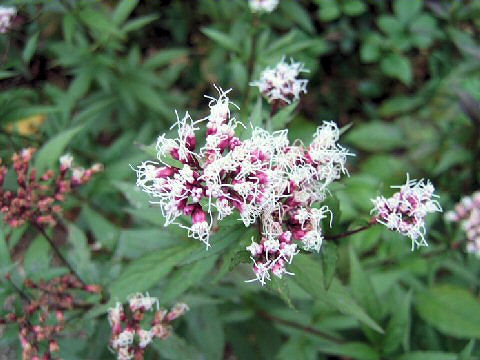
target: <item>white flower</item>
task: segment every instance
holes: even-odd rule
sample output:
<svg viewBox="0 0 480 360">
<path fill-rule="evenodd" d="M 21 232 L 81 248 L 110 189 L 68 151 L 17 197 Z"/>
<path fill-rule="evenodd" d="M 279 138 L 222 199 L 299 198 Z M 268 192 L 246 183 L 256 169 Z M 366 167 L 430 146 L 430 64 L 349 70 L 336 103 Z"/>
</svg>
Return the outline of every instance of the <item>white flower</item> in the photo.
<svg viewBox="0 0 480 360">
<path fill-rule="evenodd" d="M 425 224 L 424 219 L 427 214 L 433 212 L 441 212 L 442 210 L 437 200 L 433 199 L 439 196 L 434 194 L 434 188 L 430 181 L 424 182 L 423 179 L 419 181 L 409 179 L 409 175 L 407 173 L 407 179 L 405 184 L 400 186 L 392 186 L 392 188 L 399 188 L 398 192 L 388 199 L 382 196 L 372 199 L 375 207 L 372 211 L 375 215 L 375 220 L 384 225 L 391 230 L 396 231 L 403 235 L 410 237 L 412 241 L 412 251 L 415 247 L 424 246 L 428 246 L 425 237 Z"/>
<path fill-rule="evenodd" d="M 125 329 L 124 331 L 119 334 L 117 338 L 113 340 L 112 345 L 113 348 L 116 349 L 127 347 L 133 343 L 135 332 L 133 329 Z"/>
<path fill-rule="evenodd" d="M 131 295 L 129 298 L 129 306 L 131 311 L 134 312 L 139 310 L 144 311 L 148 311 L 152 310 L 155 304 L 158 311 L 159 303 L 158 298 L 149 296 L 149 294 L 144 295 L 140 293 L 136 293 L 138 294 Z"/>
<path fill-rule="evenodd" d="M 152 340 L 153 338 L 153 334 L 151 330 L 148 330 L 140 329 L 136 331 L 139 338 L 139 346 L 140 348 L 144 348 L 148 346 Z"/>
<path fill-rule="evenodd" d="M 266 97 L 269 102 L 277 101 L 282 101 L 288 104 L 299 99 L 300 93 L 307 93 L 306 86 L 309 80 L 297 78 L 301 72 L 306 72 L 303 63 L 295 62 L 291 60 L 289 65 L 283 58 L 273 69 L 269 67 L 262 72 L 260 76 L 260 80 L 249 83 L 252 86 L 257 86 L 262 94 Z"/>
<path fill-rule="evenodd" d="M 279 2 L 279 0 L 249 0 L 249 5 L 252 11 L 255 12 L 263 12 L 261 11 L 268 12 L 272 12 L 278 6 Z"/>
<path fill-rule="evenodd" d="M 60 157 L 59 161 L 62 169 L 67 170 L 65 169 L 70 169 L 73 163 L 73 156 L 70 154 L 64 154 L 64 155 Z"/>
<path fill-rule="evenodd" d="M 8 7 L 0 6 L 0 34 L 2 33 L 6 33 L 9 29 L 11 25 L 11 22 L 13 18 L 17 13 L 17 9 L 13 7 Z"/>
</svg>

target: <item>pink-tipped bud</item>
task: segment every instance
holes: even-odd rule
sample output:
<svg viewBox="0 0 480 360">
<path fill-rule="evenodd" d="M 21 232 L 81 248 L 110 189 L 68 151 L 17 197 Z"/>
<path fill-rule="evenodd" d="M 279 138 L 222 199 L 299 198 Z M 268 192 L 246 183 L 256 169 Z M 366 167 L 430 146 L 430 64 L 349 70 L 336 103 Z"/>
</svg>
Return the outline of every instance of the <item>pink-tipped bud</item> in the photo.
<svg viewBox="0 0 480 360">
<path fill-rule="evenodd" d="M 189 310 L 189 308 L 187 304 L 183 303 L 177 303 L 168 314 L 167 313 L 166 319 L 168 322 L 172 321 L 177 318 L 185 314 L 185 312 Z"/>
<path fill-rule="evenodd" d="M 165 178 L 170 177 L 178 172 L 178 168 L 166 166 L 165 167 L 161 167 L 157 169 L 156 178 Z"/>
<path fill-rule="evenodd" d="M 196 207 L 192 214 L 192 220 L 193 224 L 199 223 L 206 222 L 207 217 L 205 212 L 203 211 L 201 207 Z"/>
</svg>

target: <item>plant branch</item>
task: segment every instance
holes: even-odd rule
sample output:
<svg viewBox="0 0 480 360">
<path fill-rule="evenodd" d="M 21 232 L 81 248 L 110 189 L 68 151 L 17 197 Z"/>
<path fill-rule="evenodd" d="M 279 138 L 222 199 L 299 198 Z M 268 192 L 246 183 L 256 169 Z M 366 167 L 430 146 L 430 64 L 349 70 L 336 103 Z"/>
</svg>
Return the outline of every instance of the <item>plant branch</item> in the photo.
<svg viewBox="0 0 480 360">
<path fill-rule="evenodd" d="M 303 325 L 293 321 L 280 318 L 270 314 L 262 310 L 257 311 L 257 313 L 262 318 L 284 325 L 294 328 L 313 335 L 318 336 L 338 344 L 344 343 L 344 340 L 321 331 L 310 326 Z"/>
<path fill-rule="evenodd" d="M 82 284 L 82 285 L 87 286 L 87 285 L 67 260 L 60 251 L 56 245 L 53 241 L 53 240 L 45 231 L 41 226 L 35 223 L 32 223 L 36 228 L 44 237 L 47 240 L 57 256 L 62 262 L 70 271 Z"/>
<path fill-rule="evenodd" d="M 375 224 L 377 223 L 370 221 L 367 225 L 360 227 L 356 229 L 339 234 L 330 236 L 325 236 L 324 238 L 327 240 L 338 240 L 355 234 L 368 229 L 374 225 Z"/>
</svg>

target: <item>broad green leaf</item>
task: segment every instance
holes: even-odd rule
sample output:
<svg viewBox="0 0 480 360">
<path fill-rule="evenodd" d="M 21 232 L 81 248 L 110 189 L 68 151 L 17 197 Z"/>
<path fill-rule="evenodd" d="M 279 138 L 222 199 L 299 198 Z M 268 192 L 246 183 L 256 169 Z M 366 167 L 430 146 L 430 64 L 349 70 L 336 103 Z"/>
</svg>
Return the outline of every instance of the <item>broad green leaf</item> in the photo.
<svg viewBox="0 0 480 360">
<path fill-rule="evenodd" d="M 293 279 L 297 284 L 311 295 L 315 299 L 325 303 L 336 309 L 342 313 L 353 317 L 379 333 L 383 333 L 383 329 L 354 301 L 352 296 L 348 291 L 341 283 L 338 279 L 334 278 L 328 291 L 323 288 L 323 272 L 320 263 L 316 261 L 307 255 L 299 254 L 288 268 L 295 273 Z"/>
<path fill-rule="evenodd" d="M 412 71 L 410 61 L 409 59 L 401 55 L 395 54 L 391 54 L 384 57 L 381 61 L 380 66 L 382 71 L 387 75 L 393 78 L 397 79 L 401 81 L 406 85 L 410 85 L 412 81 Z"/>
<path fill-rule="evenodd" d="M 458 360 L 471 360 L 472 353 L 475 347 L 475 345 L 476 341 L 473 339 L 468 342 L 468 343 L 459 355 L 457 359 Z"/>
<path fill-rule="evenodd" d="M 373 348 L 365 343 L 357 342 L 350 342 L 342 344 L 321 345 L 321 352 L 342 357 L 346 357 L 357 360 L 379 360 L 380 356 L 378 352 Z"/>
<path fill-rule="evenodd" d="M 116 244 L 118 239 L 119 231 L 118 227 L 114 225 L 99 213 L 92 209 L 86 204 L 83 208 L 82 214 L 89 226 L 95 236 L 95 240 L 104 247 L 110 250 L 113 249 Z"/>
<path fill-rule="evenodd" d="M 158 16 L 151 14 L 153 15 L 145 15 L 147 16 L 138 17 L 132 20 L 126 22 L 122 28 L 121 29 L 122 33 L 126 33 L 140 29 L 152 22 L 156 20 Z"/>
<path fill-rule="evenodd" d="M 39 35 L 39 31 L 29 38 L 22 53 L 22 58 L 25 63 L 29 63 L 33 56 L 37 47 Z"/>
<path fill-rule="evenodd" d="M 119 25 L 125 21 L 130 15 L 138 4 L 138 0 L 121 0 L 116 7 L 113 13 L 112 18 L 114 24 Z"/>
<path fill-rule="evenodd" d="M 410 329 L 411 306 L 412 292 L 408 292 L 405 296 L 402 302 L 395 310 L 392 314 L 389 322 L 386 328 L 386 332 L 383 341 L 383 351 L 388 354 L 394 353 L 402 343 L 405 344 L 408 340 Z"/>
<path fill-rule="evenodd" d="M 433 287 L 417 295 L 416 308 L 421 317 L 431 325 L 440 331 L 448 335 L 460 338 L 480 338 L 480 301 L 465 289 L 451 285 L 443 285 Z"/>
<path fill-rule="evenodd" d="M 368 35 L 362 43 L 360 49 L 360 56 L 362 61 L 367 63 L 376 61 L 380 58 L 381 52 L 382 43 L 382 39 L 377 33 L 373 33 Z"/>
<path fill-rule="evenodd" d="M 396 15 L 402 23 L 407 23 L 411 21 L 420 13 L 423 6 L 423 0 L 395 0 L 393 3 L 393 8 Z"/>
<path fill-rule="evenodd" d="M 203 360 L 204 358 L 203 354 L 194 345 L 173 333 L 165 339 L 162 339 L 162 341 L 153 341 L 152 344 L 153 348 L 162 356 L 162 359 L 173 360 Z"/>
<path fill-rule="evenodd" d="M 360 15 L 364 12 L 366 11 L 366 6 L 363 0 L 346 0 L 343 4 L 342 8 L 344 13 L 350 16 L 356 16 Z"/>
<path fill-rule="evenodd" d="M 390 124 L 378 121 L 371 121 L 366 123 L 360 124 L 353 127 L 344 139 L 359 149 L 369 151 L 379 151 L 383 150 L 386 151 L 391 150 L 405 146 L 405 137 L 401 130 L 393 124 Z"/>
<path fill-rule="evenodd" d="M 155 250 L 167 248 L 179 243 L 177 242 L 184 237 L 183 231 L 177 227 L 173 225 L 166 228 L 162 226 L 143 228 L 137 228 L 122 230 L 120 231 L 119 236 L 118 245 L 116 249 L 115 256 L 122 258 L 131 259 L 137 258 Z M 162 215 L 156 208 L 157 217 Z M 180 231 L 175 232 L 177 229 Z"/>
<path fill-rule="evenodd" d="M 115 25 L 102 11 L 96 10 L 92 8 L 86 8 L 81 10 L 78 14 L 80 18 L 90 29 L 98 31 L 101 35 L 118 33 L 118 30 Z"/>
<path fill-rule="evenodd" d="M 404 27 L 402 23 L 396 18 L 392 16 L 386 15 L 382 15 L 378 17 L 377 23 L 380 29 L 385 33 L 392 37 L 397 37 L 404 29 Z"/>
<path fill-rule="evenodd" d="M 82 130 L 83 126 L 81 125 L 65 130 L 49 140 L 45 145 L 43 145 L 37 153 L 35 159 L 35 167 L 40 175 L 41 174 L 50 167 L 54 166 L 64 152 L 69 143 L 72 139 L 75 136 Z"/>
<path fill-rule="evenodd" d="M 321 253 L 322 265 L 324 276 L 324 283 L 325 289 L 328 289 L 335 275 L 338 258 L 338 249 L 337 245 L 333 242 L 329 241 L 324 241 L 321 248 Z"/>
<path fill-rule="evenodd" d="M 189 329 L 189 333 L 197 345 L 203 353 L 205 359 L 218 360 L 223 359 L 225 340 L 224 331 L 219 316 L 217 308 L 213 306 L 202 306 L 204 307 L 192 309 L 185 316 Z"/>
<path fill-rule="evenodd" d="M 355 298 L 362 307 L 367 310 L 368 314 L 374 319 L 378 321 L 381 317 L 381 306 L 368 275 L 364 270 L 354 250 L 353 246 L 350 246 L 350 282 L 353 294 Z"/>
<path fill-rule="evenodd" d="M 168 48 L 170 49 L 161 50 L 157 52 L 145 60 L 144 64 L 143 66 L 148 69 L 155 69 L 169 64 L 175 60 L 182 58 L 188 55 L 188 50 L 183 48 Z"/>
<path fill-rule="evenodd" d="M 211 28 L 205 28 L 205 27 L 200 30 L 205 34 L 205 35 L 214 41 L 221 46 L 228 50 L 230 50 L 234 52 L 240 52 L 240 46 L 236 43 L 234 39 L 228 35 L 218 30 Z"/>
<path fill-rule="evenodd" d="M 112 282 L 109 289 L 112 298 L 125 299 L 130 294 L 138 292 L 143 292 L 154 286 L 161 279 L 165 276 L 179 263 L 185 258 L 195 249 L 200 245 L 194 242 L 184 242 L 183 244 L 163 250 L 159 250 L 131 262 L 120 275 L 117 279 Z"/>
<path fill-rule="evenodd" d="M 294 22 L 298 24 L 302 29 L 311 34 L 313 33 L 315 29 L 308 13 L 296 0 L 282 0 L 280 3 L 280 8 L 283 12 L 284 16 L 290 19 Z"/>
<path fill-rule="evenodd" d="M 122 192 L 125 197 L 130 204 L 132 206 L 137 209 L 147 208 L 149 207 L 150 197 L 139 188 L 135 184 L 122 181 L 113 181 L 113 185 L 121 192 Z M 160 212 L 157 216 L 161 216 Z"/>
<path fill-rule="evenodd" d="M 73 223 L 69 223 L 67 228 L 68 232 L 68 242 L 72 247 L 68 253 L 68 259 L 70 263 L 83 279 L 88 282 L 97 282 L 94 264 L 91 261 L 91 252 L 88 244 L 88 240 L 84 232 Z"/>
<path fill-rule="evenodd" d="M 30 245 L 24 257 L 24 263 L 23 263 L 27 276 L 37 279 L 41 276 L 42 272 L 50 268 L 51 254 L 51 249 L 49 244 L 42 235 L 38 235 Z"/>
</svg>

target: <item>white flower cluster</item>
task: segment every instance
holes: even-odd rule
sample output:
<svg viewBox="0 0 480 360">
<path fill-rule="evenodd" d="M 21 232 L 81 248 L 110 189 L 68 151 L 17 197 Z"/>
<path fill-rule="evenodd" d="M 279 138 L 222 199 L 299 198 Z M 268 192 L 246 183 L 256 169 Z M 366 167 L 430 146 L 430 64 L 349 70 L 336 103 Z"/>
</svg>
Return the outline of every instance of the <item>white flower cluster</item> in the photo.
<svg viewBox="0 0 480 360">
<path fill-rule="evenodd" d="M 168 337 L 170 333 L 170 322 L 182 315 L 188 310 L 188 305 L 181 303 L 175 305 L 170 312 L 159 308 L 158 299 L 147 294 L 145 295 L 139 293 L 129 297 L 128 304 L 131 315 L 131 319 L 127 319 L 123 305 L 118 302 L 114 308 L 110 308 L 108 312 L 108 318 L 112 331 L 110 346 L 113 351 L 117 353 L 117 360 L 130 360 L 142 355 L 145 348 L 156 338 L 164 339 Z M 155 311 L 155 313 L 151 328 L 146 330 L 141 327 L 141 323 L 145 313 L 150 311 Z M 136 337 L 138 341 L 134 342 Z"/>
<path fill-rule="evenodd" d="M 154 198 L 153 202 L 159 205 L 168 225 L 174 223 L 187 228 L 189 236 L 200 240 L 209 246 L 210 230 L 214 224 L 237 210 L 245 226 L 261 221 L 263 238 L 260 244 L 252 244 L 249 248 L 252 255 L 256 277 L 262 284 L 270 278 L 270 272 L 280 277 L 286 270 L 284 264 L 290 263 L 297 250 L 293 240 L 300 241 L 304 249 L 319 251 L 322 241 L 321 220 L 326 217 L 327 208 L 318 209 L 312 205 L 325 199 L 328 185 L 346 172 L 345 164 L 347 156 L 351 155 L 347 150 L 337 144 L 339 130 L 334 122 L 325 122 L 314 135 L 312 143 L 306 147 L 301 144 L 290 145 L 286 130 L 270 133 L 260 128 L 253 129 L 250 139 L 242 140 L 235 136 L 236 120 L 230 115 L 228 91 L 219 90 L 219 98 L 210 98 L 210 113 L 206 118 L 195 121 L 187 114 L 174 125 L 178 132 L 178 138 L 172 139 L 162 135 L 157 142 L 158 162 L 146 161 L 137 168 L 137 185 Z M 197 131 L 201 122 L 206 122 L 206 138 L 204 147 L 197 146 Z M 178 219 L 183 215 L 191 217 L 191 225 L 187 226 Z"/>
<path fill-rule="evenodd" d="M 375 221 L 384 225 L 391 230 L 396 231 L 403 235 L 411 238 L 412 242 L 412 251 L 415 247 L 424 246 L 428 246 L 425 237 L 425 225 L 424 218 L 429 213 L 442 211 L 440 204 L 434 198 L 439 196 L 434 194 L 434 188 L 430 181 L 424 182 L 423 178 L 421 181 L 410 180 L 407 173 L 407 179 L 405 184 L 400 186 L 391 186 L 400 190 L 388 199 L 382 196 L 372 199 L 375 207 L 372 211 L 375 215 Z"/>
<path fill-rule="evenodd" d="M 462 228 L 466 234 L 468 242 L 466 248 L 467 252 L 472 253 L 480 257 L 480 190 L 471 195 L 463 197 L 459 203 L 455 207 L 453 211 L 450 211 L 445 214 L 445 219 L 448 221 L 461 223 Z"/>
<path fill-rule="evenodd" d="M 253 12 L 271 12 L 276 9 L 279 3 L 279 0 L 249 0 L 249 4 L 250 8 Z"/>
<path fill-rule="evenodd" d="M 17 9 L 13 7 L 8 7 L 0 6 L 0 34 L 5 33 L 8 31 L 11 25 L 11 22 L 13 18 L 17 13 Z"/>
<path fill-rule="evenodd" d="M 306 71 L 303 63 L 295 62 L 292 59 L 289 64 L 283 59 L 274 67 L 263 70 L 260 76 L 260 80 L 255 81 L 250 83 L 250 86 L 256 86 L 265 98 L 271 103 L 277 101 L 283 104 L 289 104 L 293 101 L 298 100 L 301 93 L 306 93 L 307 91 L 306 86 L 309 80 L 303 79 L 298 79 L 299 74 Z"/>
</svg>

